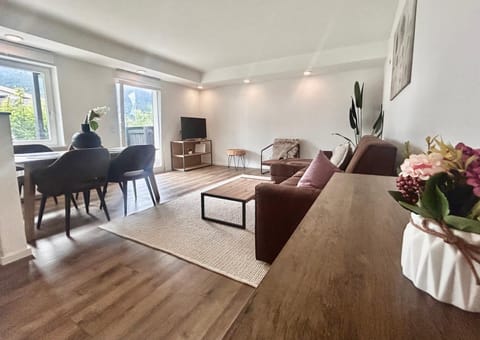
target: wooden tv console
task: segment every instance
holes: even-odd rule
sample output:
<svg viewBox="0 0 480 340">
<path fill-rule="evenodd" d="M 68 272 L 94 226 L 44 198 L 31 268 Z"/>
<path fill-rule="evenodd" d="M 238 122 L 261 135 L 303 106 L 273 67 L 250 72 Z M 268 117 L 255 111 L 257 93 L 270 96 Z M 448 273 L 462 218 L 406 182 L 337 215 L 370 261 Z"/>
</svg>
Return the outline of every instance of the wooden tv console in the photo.
<svg viewBox="0 0 480 340">
<path fill-rule="evenodd" d="M 171 170 L 188 171 L 213 165 L 212 146 L 212 141 L 207 139 L 203 140 L 185 140 L 171 141 Z"/>
</svg>

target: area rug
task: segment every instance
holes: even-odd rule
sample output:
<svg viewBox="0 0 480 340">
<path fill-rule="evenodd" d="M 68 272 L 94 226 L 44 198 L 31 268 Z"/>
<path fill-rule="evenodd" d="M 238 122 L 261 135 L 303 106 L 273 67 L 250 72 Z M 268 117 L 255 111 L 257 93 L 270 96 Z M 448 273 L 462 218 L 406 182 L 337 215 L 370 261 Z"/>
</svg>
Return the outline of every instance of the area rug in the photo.
<svg viewBox="0 0 480 340">
<path fill-rule="evenodd" d="M 257 287 L 269 269 L 268 264 L 255 260 L 254 210 L 255 202 L 250 200 L 246 207 L 246 230 L 207 221 L 201 219 L 200 200 L 200 192 L 227 182 L 239 177 L 257 178 L 255 176 L 241 175 L 189 194 L 168 202 L 100 226 L 103 229 L 125 238 L 135 241 L 156 249 L 166 252 L 210 270 L 251 286 Z M 241 203 L 215 198 L 205 197 L 205 210 L 206 216 L 237 223 L 241 222 Z"/>
</svg>

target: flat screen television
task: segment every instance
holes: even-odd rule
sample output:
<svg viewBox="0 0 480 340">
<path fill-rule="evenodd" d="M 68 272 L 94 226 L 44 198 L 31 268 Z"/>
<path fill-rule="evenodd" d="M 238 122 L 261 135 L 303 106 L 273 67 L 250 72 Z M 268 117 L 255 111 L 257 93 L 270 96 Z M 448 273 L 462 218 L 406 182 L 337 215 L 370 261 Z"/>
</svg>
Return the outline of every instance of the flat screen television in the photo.
<svg viewBox="0 0 480 340">
<path fill-rule="evenodd" d="M 181 117 L 181 132 L 182 140 L 191 139 L 203 139 L 207 137 L 206 128 L 206 118 Z"/>
</svg>

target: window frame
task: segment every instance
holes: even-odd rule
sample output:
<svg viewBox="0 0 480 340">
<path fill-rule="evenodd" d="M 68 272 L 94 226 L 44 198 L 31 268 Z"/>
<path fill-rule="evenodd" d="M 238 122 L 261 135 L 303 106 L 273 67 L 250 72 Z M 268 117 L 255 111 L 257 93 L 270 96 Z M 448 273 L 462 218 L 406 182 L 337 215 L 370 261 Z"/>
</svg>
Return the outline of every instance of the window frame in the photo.
<svg viewBox="0 0 480 340">
<path fill-rule="evenodd" d="M 152 108 L 154 119 L 154 145 L 157 150 L 155 163 L 155 167 L 163 167 L 163 154 L 157 151 L 162 149 L 162 117 L 161 94 L 161 88 L 153 86 L 150 86 L 142 82 L 132 81 L 120 79 L 117 79 L 115 83 L 115 87 L 117 99 L 118 122 L 119 126 L 119 140 L 122 147 L 127 147 L 127 134 L 125 126 L 124 101 L 124 86 L 131 86 L 153 91 L 153 103 Z"/>
<path fill-rule="evenodd" d="M 55 66 L 21 60 L 14 58 L 10 58 L 0 57 L 0 66 L 28 71 L 41 73 L 44 75 L 45 85 L 45 93 L 46 97 L 49 123 L 49 129 L 50 139 L 16 140 L 12 140 L 14 145 L 23 145 L 37 143 L 54 147 L 56 146 L 64 146 L 63 124 L 60 110 L 57 75 Z M 34 110 L 36 110 L 35 105 L 34 106 Z"/>
</svg>

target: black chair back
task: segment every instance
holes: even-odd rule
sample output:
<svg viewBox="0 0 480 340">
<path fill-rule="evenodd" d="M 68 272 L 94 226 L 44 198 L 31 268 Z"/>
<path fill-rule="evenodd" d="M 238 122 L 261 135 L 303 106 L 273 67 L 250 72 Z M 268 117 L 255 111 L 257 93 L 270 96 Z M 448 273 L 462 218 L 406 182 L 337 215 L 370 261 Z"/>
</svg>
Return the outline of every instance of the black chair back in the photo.
<svg viewBox="0 0 480 340">
<path fill-rule="evenodd" d="M 56 196 L 61 194 L 81 192 L 102 186 L 106 183 L 110 160 L 110 155 L 108 150 L 104 148 L 93 148 L 91 149 L 84 149 L 74 150 L 67 152 L 47 168 L 38 170 L 33 173 L 33 178 L 40 192 L 49 196 Z"/>
<path fill-rule="evenodd" d="M 108 177 L 109 181 L 120 181 L 124 173 L 142 170 L 149 173 L 153 173 L 153 167 L 155 159 L 155 149 L 153 145 L 133 145 L 126 148 L 115 158 L 111 162 Z"/>
<path fill-rule="evenodd" d="M 53 150 L 49 147 L 45 145 L 41 144 L 27 144 L 25 145 L 15 145 L 13 146 L 14 150 L 14 154 L 37 153 L 40 152 L 52 152 Z"/>
</svg>

